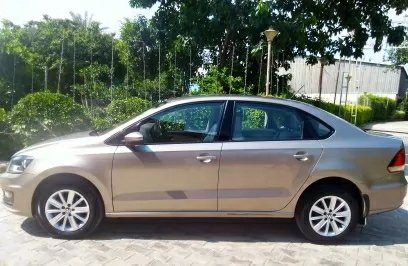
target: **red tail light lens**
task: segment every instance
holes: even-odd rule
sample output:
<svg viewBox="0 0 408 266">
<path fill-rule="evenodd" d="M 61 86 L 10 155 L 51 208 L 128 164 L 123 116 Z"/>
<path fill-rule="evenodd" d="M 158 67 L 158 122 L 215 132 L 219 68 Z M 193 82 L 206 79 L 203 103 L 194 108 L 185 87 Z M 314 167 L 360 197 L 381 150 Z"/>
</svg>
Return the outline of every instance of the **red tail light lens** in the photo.
<svg viewBox="0 0 408 266">
<path fill-rule="evenodd" d="M 405 150 L 403 147 L 394 157 L 390 163 L 388 167 L 388 171 L 391 172 L 395 172 L 404 171 L 405 163 Z"/>
</svg>

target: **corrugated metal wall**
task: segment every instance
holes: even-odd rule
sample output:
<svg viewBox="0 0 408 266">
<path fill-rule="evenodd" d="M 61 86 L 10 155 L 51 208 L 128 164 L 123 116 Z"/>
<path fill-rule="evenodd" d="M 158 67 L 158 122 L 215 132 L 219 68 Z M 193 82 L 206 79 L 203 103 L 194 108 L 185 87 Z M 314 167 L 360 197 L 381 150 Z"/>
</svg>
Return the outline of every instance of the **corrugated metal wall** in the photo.
<svg viewBox="0 0 408 266">
<path fill-rule="evenodd" d="M 401 70 L 391 68 L 385 65 L 378 64 L 364 63 L 357 62 L 352 60 L 350 65 L 348 60 L 342 60 L 339 67 L 339 62 L 337 59 L 335 64 L 324 66 L 322 85 L 322 94 L 335 94 L 337 74 L 339 74 L 337 85 L 337 93 L 340 93 L 342 87 L 343 79 L 350 72 L 351 76 L 349 90 L 349 94 L 363 94 L 364 92 L 376 94 L 397 94 L 398 92 Z M 318 93 L 320 69 L 320 63 L 312 66 L 306 64 L 306 60 L 302 58 L 296 58 L 288 72 L 292 74 L 292 79 L 288 82 L 294 92 L 298 91 L 303 94 L 314 94 Z M 346 82 L 344 82 L 344 87 L 346 86 Z"/>
</svg>

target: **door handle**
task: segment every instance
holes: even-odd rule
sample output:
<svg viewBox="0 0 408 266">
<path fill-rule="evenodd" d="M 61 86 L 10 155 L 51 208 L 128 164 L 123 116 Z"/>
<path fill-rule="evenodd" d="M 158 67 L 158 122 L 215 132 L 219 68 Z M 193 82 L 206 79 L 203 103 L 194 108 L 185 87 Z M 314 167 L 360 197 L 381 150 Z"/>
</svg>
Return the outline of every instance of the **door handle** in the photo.
<svg viewBox="0 0 408 266">
<path fill-rule="evenodd" d="M 216 160 L 217 157 L 212 155 L 200 155 L 196 157 L 196 159 L 204 163 L 209 163 L 214 160 Z"/>
<path fill-rule="evenodd" d="M 301 161 L 307 161 L 309 158 L 309 154 L 306 152 L 299 152 L 295 154 L 294 153 L 293 157 L 298 160 Z"/>
</svg>

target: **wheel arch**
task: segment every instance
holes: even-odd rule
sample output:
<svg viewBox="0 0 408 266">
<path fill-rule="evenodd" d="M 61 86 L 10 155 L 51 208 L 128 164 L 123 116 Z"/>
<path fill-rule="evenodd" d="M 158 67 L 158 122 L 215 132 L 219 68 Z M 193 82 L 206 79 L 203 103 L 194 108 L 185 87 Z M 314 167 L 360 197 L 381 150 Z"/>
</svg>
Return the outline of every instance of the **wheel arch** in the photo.
<svg viewBox="0 0 408 266">
<path fill-rule="evenodd" d="M 100 200 L 103 209 L 103 213 L 105 213 L 106 207 L 106 203 L 103 196 L 102 196 L 101 192 L 95 184 L 88 179 L 80 175 L 71 173 L 59 173 L 57 174 L 53 174 L 41 180 L 39 184 L 35 188 L 31 201 L 31 212 L 33 216 L 35 213 L 35 203 L 42 190 L 53 185 L 62 184 L 69 184 L 82 183 L 87 185 L 91 187 L 96 193 Z"/>
<path fill-rule="evenodd" d="M 339 186 L 343 189 L 351 192 L 352 196 L 356 198 L 358 202 L 359 210 L 360 215 L 359 220 L 360 223 L 364 223 L 365 218 L 368 214 L 369 206 L 369 199 L 368 195 L 364 194 L 357 184 L 350 180 L 346 178 L 334 176 L 327 177 L 321 178 L 308 185 L 301 193 L 296 203 L 295 214 L 297 213 L 300 205 L 304 200 L 307 195 L 315 191 L 320 189 L 324 189 L 324 187 L 333 186 Z"/>
</svg>

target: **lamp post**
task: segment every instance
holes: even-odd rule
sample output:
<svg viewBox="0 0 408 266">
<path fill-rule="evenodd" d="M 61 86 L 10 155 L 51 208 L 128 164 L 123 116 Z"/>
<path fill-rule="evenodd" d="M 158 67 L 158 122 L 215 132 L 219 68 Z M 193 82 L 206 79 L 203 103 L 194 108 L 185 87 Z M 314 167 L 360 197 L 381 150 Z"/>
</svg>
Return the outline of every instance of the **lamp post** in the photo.
<svg viewBox="0 0 408 266">
<path fill-rule="evenodd" d="M 266 93 L 266 97 L 269 93 L 270 75 L 271 61 L 271 44 L 273 40 L 279 33 L 279 32 L 271 28 L 269 29 L 264 31 L 268 44 L 268 48 L 267 65 L 266 86 L 265 84 L 266 88 L 265 91 Z"/>
</svg>

